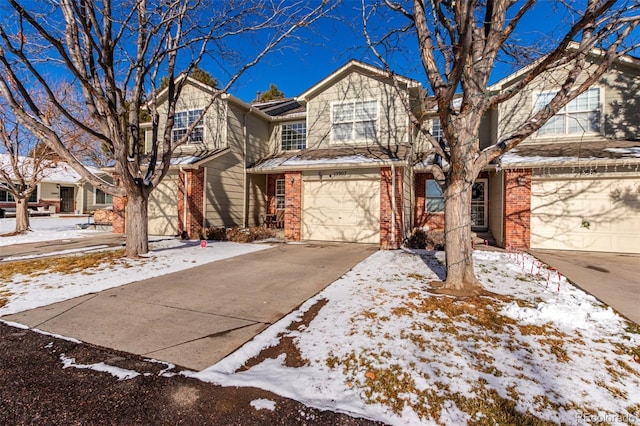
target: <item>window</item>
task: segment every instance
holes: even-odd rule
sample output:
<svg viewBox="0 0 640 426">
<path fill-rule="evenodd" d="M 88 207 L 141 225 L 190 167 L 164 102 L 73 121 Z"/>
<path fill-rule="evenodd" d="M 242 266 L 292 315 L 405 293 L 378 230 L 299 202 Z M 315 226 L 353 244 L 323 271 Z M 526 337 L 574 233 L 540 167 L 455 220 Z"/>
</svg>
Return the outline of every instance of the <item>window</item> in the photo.
<svg viewBox="0 0 640 426">
<path fill-rule="evenodd" d="M 95 204 L 111 204 L 113 203 L 113 199 L 111 194 L 108 194 L 101 190 L 97 188 L 95 190 Z"/>
<path fill-rule="evenodd" d="M 172 140 L 174 143 L 180 140 L 187 133 L 187 129 L 201 116 L 203 110 L 192 110 L 188 111 L 176 112 L 174 126 L 172 136 Z M 198 125 L 194 128 L 189 137 L 187 143 L 202 143 L 204 139 L 204 127 L 201 120 Z"/>
<path fill-rule="evenodd" d="M 337 142 L 360 141 L 371 140 L 376 137 L 376 132 L 378 116 L 378 105 L 377 101 L 354 101 L 345 103 L 337 104 L 333 106 L 332 117 L 333 141 Z"/>
<path fill-rule="evenodd" d="M 0 189 L 0 202 L 11 202 L 11 203 L 15 202 L 15 198 L 14 197 L 10 192 L 6 190 Z M 37 190 L 30 195 L 30 196 L 27 202 L 30 203 L 36 203 L 38 202 L 37 195 Z M 18 189 L 20 189 L 20 185 L 17 185 Z"/>
<path fill-rule="evenodd" d="M 283 179 L 278 179 L 276 180 L 275 191 L 276 209 L 280 210 L 285 208 L 285 180 Z"/>
<path fill-rule="evenodd" d="M 300 150 L 306 148 L 306 122 L 301 122 L 297 123 L 281 124 L 281 144 L 282 150 Z"/>
<path fill-rule="evenodd" d="M 552 135 L 571 134 L 594 133 L 600 132 L 600 123 L 601 119 L 600 104 L 600 88 L 591 88 L 586 91 L 575 98 L 564 107 L 555 115 L 548 120 L 538 131 L 538 135 Z M 537 96 L 536 101 L 535 110 L 539 111 L 549 103 L 556 93 L 542 93 Z"/>
<path fill-rule="evenodd" d="M 438 141 L 441 141 L 443 137 L 442 129 L 440 119 L 436 118 L 431 120 L 433 121 L 431 122 L 432 126 L 431 133 L 434 138 Z"/>
<path fill-rule="evenodd" d="M 444 196 L 441 188 L 437 181 L 429 178 L 426 182 L 426 212 L 431 213 L 444 212 Z"/>
</svg>

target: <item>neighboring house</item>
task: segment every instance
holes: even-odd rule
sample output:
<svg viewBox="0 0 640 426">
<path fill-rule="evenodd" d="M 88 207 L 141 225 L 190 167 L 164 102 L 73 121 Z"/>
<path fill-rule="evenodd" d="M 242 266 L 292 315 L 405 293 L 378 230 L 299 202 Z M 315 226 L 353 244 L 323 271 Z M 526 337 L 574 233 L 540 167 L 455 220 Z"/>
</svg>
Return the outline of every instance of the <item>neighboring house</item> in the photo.
<svg viewBox="0 0 640 426">
<path fill-rule="evenodd" d="M 474 187 L 472 202 L 472 219 L 475 230 L 490 232 L 499 246 L 633 253 L 640 253 L 640 59 L 628 57 L 622 58 L 590 88 L 571 102 L 534 134 L 483 172 Z M 553 96 L 559 88 L 553 84 L 554 78 L 537 78 L 530 90 L 521 93 L 509 102 L 490 112 L 485 119 L 479 136 L 481 148 L 496 143 L 511 129 L 517 126 Z M 442 198 L 426 165 L 414 167 L 416 175 L 416 226 L 442 226 Z M 526 68 L 494 84 L 490 89 L 498 92 L 508 90 L 525 72 Z M 437 131 L 439 124 L 436 118 L 432 124 Z"/>
<path fill-rule="evenodd" d="M 89 213 L 99 209 L 112 207 L 112 197 L 84 181 L 81 176 L 66 163 L 62 161 L 51 161 L 43 168 L 41 181 L 37 184 L 37 189 L 28 201 L 28 209 L 38 209 L 54 213 Z M 0 181 L 0 208 L 7 209 L 15 208 L 15 200 L 9 192 L 2 188 L 2 184 Z M 86 167 L 93 173 L 109 182 L 111 181 L 111 175 L 96 168 Z M 0 153 L 0 165 L 9 165 L 9 155 Z M 20 157 L 20 162 L 27 165 L 22 170 L 28 170 L 30 159 L 26 157 Z M 26 181 L 31 176 L 25 176 Z"/>
<path fill-rule="evenodd" d="M 386 248 L 398 248 L 415 228 L 443 228 L 443 197 L 430 171 L 433 154 L 410 122 L 405 108 L 418 105 L 424 90 L 418 82 L 400 76 L 394 83 L 385 71 L 358 61 L 350 61 L 297 97 L 250 105 L 230 95 L 224 95 L 205 116 L 190 142 L 177 153 L 166 180 L 152 194 L 150 205 L 150 234 L 178 235 L 184 231 L 193 238 L 201 226 L 253 226 L 263 224 L 265 216 L 282 228 L 286 239 L 374 243 Z M 482 172 L 474 187 L 472 205 L 473 230 L 494 239 L 499 246 L 550 248 L 640 253 L 640 99 L 640 60 L 626 56 L 585 93 L 579 96 L 534 135 Z M 492 144 L 558 89 L 541 82 L 532 89 L 486 115 L 479 137 L 481 146 Z M 197 116 L 214 89 L 189 78 L 177 111 L 176 138 Z M 436 138 L 441 134 L 435 111 L 419 112 Z M 507 90 L 523 73 L 518 72 L 493 85 L 491 91 Z"/>
</svg>

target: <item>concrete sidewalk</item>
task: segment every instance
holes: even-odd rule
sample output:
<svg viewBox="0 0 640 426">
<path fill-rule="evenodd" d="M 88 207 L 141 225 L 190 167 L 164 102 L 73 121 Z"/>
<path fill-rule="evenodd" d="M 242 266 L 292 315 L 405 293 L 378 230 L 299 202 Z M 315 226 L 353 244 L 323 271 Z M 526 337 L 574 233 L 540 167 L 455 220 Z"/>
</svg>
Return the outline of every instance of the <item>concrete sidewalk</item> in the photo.
<svg viewBox="0 0 640 426">
<path fill-rule="evenodd" d="M 559 270 L 562 274 L 579 287 L 597 298 L 637 324 L 640 324 L 640 255 L 613 253 L 602 253 L 552 250 L 537 250 L 528 250 L 532 255 L 549 265 Z"/>
<path fill-rule="evenodd" d="M 354 244 L 283 244 L 267 250 L 236 257 L 89 295 L 1 318 L 53 333 L 76 338 L 89 343 L 137 354 L 198 370 L 208 367 L 235 350 L 258 333 L 287 314 L 341 276 L 355 265 L 377 250 L 377 246 Z"/>
</svg>

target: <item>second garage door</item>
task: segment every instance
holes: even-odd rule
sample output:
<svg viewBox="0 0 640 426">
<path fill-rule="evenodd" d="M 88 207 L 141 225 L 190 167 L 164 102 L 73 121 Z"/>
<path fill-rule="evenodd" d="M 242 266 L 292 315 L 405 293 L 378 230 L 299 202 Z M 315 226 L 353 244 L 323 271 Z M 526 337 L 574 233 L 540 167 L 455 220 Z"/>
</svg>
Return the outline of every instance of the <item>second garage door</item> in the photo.
<svg viewBox="0 0 640 426">
<path fill-rule="evenodd" d="M 380 185 L 379 178 L 361 179 L 338 180 L 332 179 L 303 181 L 302 219 L 302 238 L 309 240 L 336 241 L 368 243 L 380 244 Z"/>
<path fill-rule="evenodd" d="M 629 253 L 640 253 L 640 203 L 637 196 L 640 192 L 640 178 L 618 178 L 533 179 L 532 184 L 531 207 L 531 248 L 540 248 Z"/>
</svg>

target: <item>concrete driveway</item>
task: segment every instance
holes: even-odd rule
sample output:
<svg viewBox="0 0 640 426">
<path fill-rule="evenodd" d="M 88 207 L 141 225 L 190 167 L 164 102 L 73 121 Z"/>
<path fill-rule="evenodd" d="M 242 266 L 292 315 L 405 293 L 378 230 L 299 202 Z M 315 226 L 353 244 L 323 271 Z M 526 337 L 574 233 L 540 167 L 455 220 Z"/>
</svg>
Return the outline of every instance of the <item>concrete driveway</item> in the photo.
<svg viewBox="0 0 640 426">
<path fill-rule="evenodd" d="M 13 321 L 56 334 L 79 339 L 85 342 L 141 355 L 198 370 L 208 367 L 232 352 L 271 324 L 277 321 L 324 288 L 379 248 L 367 245 L 326 243 L 322 244 L 284 244 L 263 251 L 232 258 L 85 296 L 28 311 L 2 317 L 2 320 Z"/>
<path fill-rule="evenodd" d="M 579 287 L 591 294 L 637 324 L 640 324 L 640 255 L 615 253 L 602 253 L 571 251 L 543 250 L 529 250 L 531 254 L 547 264 L 556 268 L 566 277 Z"/>
</svg>

